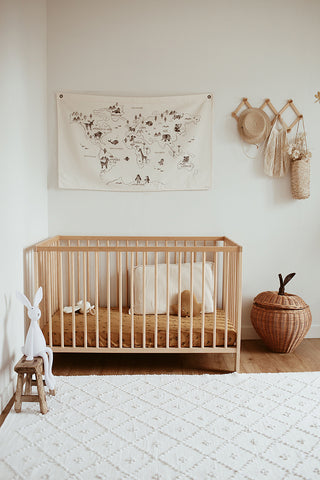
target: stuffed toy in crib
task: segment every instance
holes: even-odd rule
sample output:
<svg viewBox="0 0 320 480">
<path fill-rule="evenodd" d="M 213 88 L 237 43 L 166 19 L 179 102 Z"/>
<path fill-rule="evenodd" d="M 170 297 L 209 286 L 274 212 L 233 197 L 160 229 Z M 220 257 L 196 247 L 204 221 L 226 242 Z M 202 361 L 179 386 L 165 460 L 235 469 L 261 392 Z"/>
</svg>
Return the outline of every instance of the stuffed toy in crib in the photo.
<svg viewBox="0 0 320 480">
<path fill-rule="evenodd" d="M 189 290 L 184 290 L 181 294 L 181 316 L 183 317 L 190 316 L 191 311 L 190 307 L 191 293 Z M 201 310 L 201 304 L 198 303 L 196 298 L 194 294 L 193 295 L 193 315 L 196 316 L 200 314 Z M 178 315 L 179 313 L 179 308 L 178 304 L 171 306 L 171 311 L 170 313 L 174 315 Z"/>
</svg>

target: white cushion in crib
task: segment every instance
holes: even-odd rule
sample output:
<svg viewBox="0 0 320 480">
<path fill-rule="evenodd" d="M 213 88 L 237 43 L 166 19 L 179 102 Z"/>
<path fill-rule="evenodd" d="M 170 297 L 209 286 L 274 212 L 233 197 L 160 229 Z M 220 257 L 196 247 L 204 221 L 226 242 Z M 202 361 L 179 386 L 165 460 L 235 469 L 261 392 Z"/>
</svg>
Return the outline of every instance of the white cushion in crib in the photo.
<svg viewBox="0 0 320 480">
<path fill-rule="evenodd" d="M 145 296 L 145 314 L 155 314 L 155 265 L 145 265 L 145 283 L 146 287 Z M 157 314 L 165 314 L 167 311 L 167 264 L 158 264 L 157 307 Z M 139 314 L 143 314 L 143 266 L 138 266 L 134 268 L 134 313 Z M 205 313 L 213 312 L 213 299 L 214 285 L 213 262 L 205 262 Z M 178 303 L 178 264 L 170 264 L 169 269 L 169 306 Z M 202 262 L 193 262 L 193 292 L 197 299 L 198 303 L 202 303 Z M 185 290 L 191 290 L 190 285 L 190 263 L 183 263 L 181 266 L 181 292 Z"/>
</svg>

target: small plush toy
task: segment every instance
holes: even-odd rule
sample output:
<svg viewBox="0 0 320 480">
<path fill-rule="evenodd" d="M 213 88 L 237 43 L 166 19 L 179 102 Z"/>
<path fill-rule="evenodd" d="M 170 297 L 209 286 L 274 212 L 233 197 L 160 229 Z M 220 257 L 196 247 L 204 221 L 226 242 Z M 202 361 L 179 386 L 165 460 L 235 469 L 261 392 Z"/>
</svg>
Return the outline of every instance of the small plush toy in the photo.
<svg viewBox="0 0 320 480">
<path fill-rule="evenodd" d="M 73 309 L 75 312 L 79 312 L 78 311 L 83 314 L 85 310 L 83 306 L 84 303 L 83 300 L 80 300 L 74 307 L 72 306 L 66 306 L 63 308 L 63 312 L 69 314 L 73 312 Z M 95 306 L 90 304 L 87 300 L 85 303 L 86 307 L 86 313 L 88 313 L 92 315 L 95 315 Z"/>
<path fill-rule="evenodd" d="M 188 290 L 184 290 L 181 294 L 181 316 L 183 317 L 190 316 L 190 308 L 191 292 Z M 196 298 L 194 294 L 193 295 L 193 315 L 196 316 L 200 314 L 201 310 L 201 304 L 198 303 Z M 171 314 L 176 315 L 180 314 L 179 313 L 179 308 L 178 304 L 171 306 Z"/>
<path fill-rule="evenodd" d="M 33 307 L 25 295 L 19 292 L 16 292 L 17 297 L 28 310 L 28 315 L 31 321 L 26 338 L 24 347 L 22 347 L 22 352 L 26 357 L 26 361 L 32 361 L 33 357 L 37 357 L 39 356 L 43 358 L 44 365 L 45 379 L 46 384 L 49 390 L 54 390 L 54 377 L 52 373 L 53 354 L 51 348 L 47 347 L 45 339 L 38 322 L 41 316 L 41 312 L 39 306 L 43 296 L 42 287 L 39 287 L 34 298 Z"/>
</svg>

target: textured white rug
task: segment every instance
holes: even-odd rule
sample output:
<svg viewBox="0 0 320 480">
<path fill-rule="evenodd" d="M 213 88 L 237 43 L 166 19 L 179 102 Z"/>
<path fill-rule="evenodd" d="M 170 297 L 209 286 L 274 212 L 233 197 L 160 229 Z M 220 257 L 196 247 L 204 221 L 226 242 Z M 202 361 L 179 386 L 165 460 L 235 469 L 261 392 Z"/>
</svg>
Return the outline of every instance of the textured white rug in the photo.
<svg viewBox="0 0 320 480">
<path fill-rule="evenodd" d="M 12 410 L 0 430 L 0 480 L 37 479 L 125 480 L 232 479 L 276 480 L 285 479 L 320 479 L 320 372 L 309 373 L 201 375 L 98 376 L 57 377 L 57 396 L 48 398 L 49 413 L 43 417 L 38 411 L 38 404 L 23 403 L 21 413 L 17 414 Z"/>
</svg>

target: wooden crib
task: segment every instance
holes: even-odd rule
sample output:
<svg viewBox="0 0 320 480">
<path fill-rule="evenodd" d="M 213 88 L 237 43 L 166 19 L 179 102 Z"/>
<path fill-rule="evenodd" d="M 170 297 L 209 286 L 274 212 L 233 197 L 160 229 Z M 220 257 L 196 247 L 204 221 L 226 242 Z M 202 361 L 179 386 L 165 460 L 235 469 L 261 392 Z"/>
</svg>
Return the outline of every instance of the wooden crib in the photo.
<svg viewBox="0 0 320 480">
<path fill-rule="evenodd" d="M 30 297 L 41 284 L 44 291 L 40 324 L 48 345 L 56 352 L 151 353 L 229 353 L 235 355 L 235 370 L 240 370 L 242 253 L 242 247 L 225 237 L 145 237 L 57 236 L 41 242 L 28 249 L 26 257 L 27 281 L 26 287 Z M 182 316 L 181 295 L 184 290 L 190 290 L 189 316 Z M 194 314 L 195 307 L 193 297 L 201 306 L 201 313 Z M 78 301 L 87 307 L 79 311 Z M 176 315 L 171 311 L 176 304 Z"/>
</svg>

